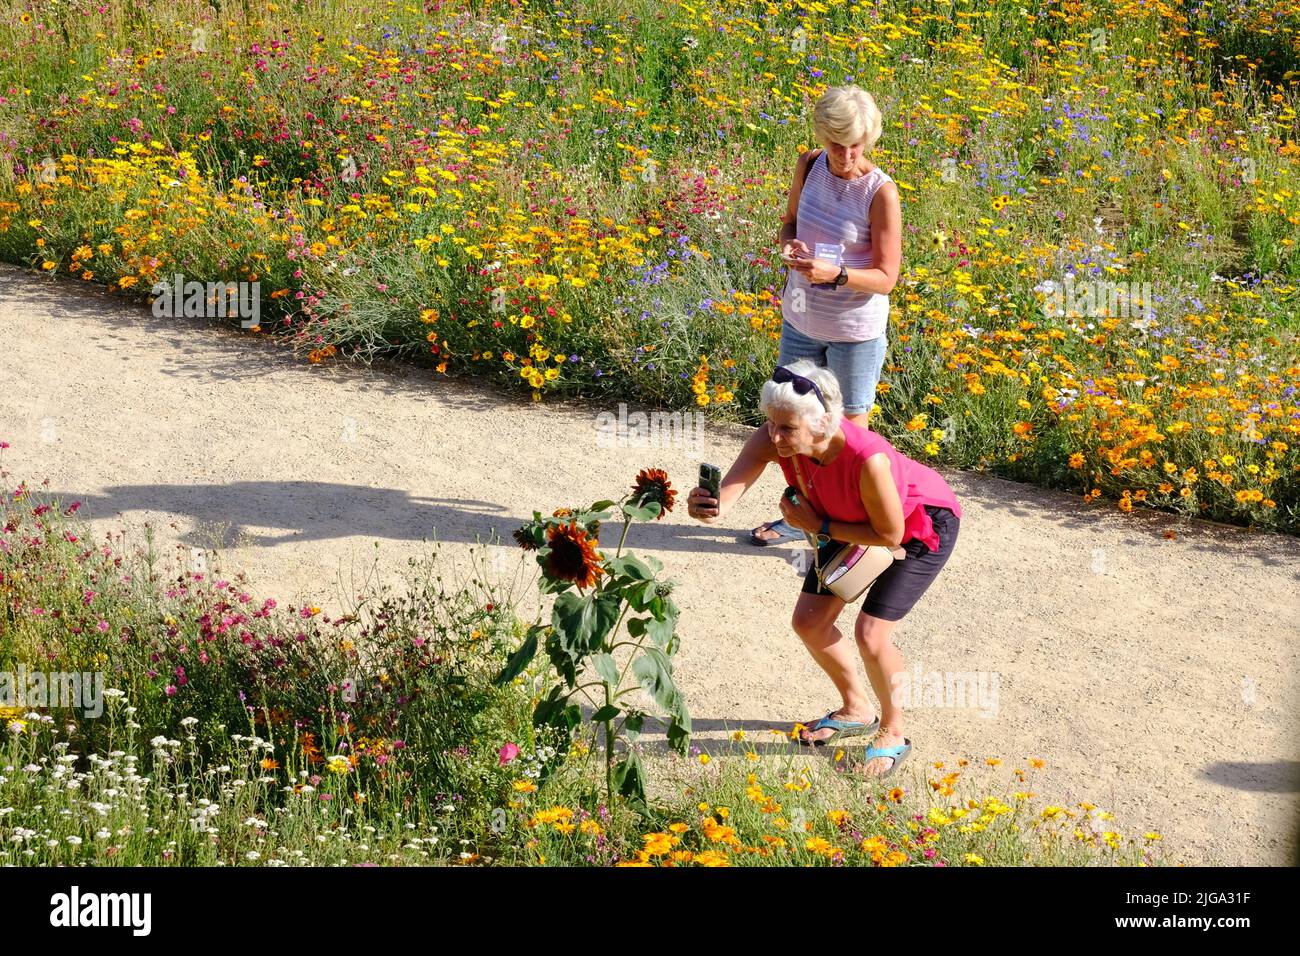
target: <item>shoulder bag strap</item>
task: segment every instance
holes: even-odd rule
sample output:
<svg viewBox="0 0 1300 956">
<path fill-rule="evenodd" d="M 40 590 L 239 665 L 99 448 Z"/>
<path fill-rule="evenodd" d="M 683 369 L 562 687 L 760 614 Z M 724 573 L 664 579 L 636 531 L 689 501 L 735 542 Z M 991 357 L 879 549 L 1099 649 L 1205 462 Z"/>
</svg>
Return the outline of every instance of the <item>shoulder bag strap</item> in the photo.
<svg viewBox="0 0 1300 956">
<path fill-rule="evenodd" d="M 793 465 L 800 488 L 809 504 L 812 507 L 811 497 L 804 482 L 798 459 L 798 454 L 791 457 Z"/>
<path fill-rule="evenodd" d="M 815 154 L 809 161 L 805 167 L 802 180 L 801 181 L 801 189 L 804 184 L 806 184 L 806 180 L 811 169 L 814 164 L 820 157 L 822 151 L 819 147 Z"/>
<path fill-rule="evenodd" d="M 801 193 L 810 172 L 813 165 L 821 155 L 822 149 L 819 148 L 814 156 L 808 162 L 804 169 L 801 181 Z M 788 284 L 789 274 L 788 271 L 782 289 L 783 294 Z"/>
<path fill-rule="evenodd" d="M 815 572 L 820 583 L 824 575 L 818 559 L 821 546 L 815 537 L 805 530 L 804 535 L 812 549 Z M 813 507 L 812 501 L 804 482 L 797 453 L 792 460 L 798 483 L 806 501 Z"/>
</svg>

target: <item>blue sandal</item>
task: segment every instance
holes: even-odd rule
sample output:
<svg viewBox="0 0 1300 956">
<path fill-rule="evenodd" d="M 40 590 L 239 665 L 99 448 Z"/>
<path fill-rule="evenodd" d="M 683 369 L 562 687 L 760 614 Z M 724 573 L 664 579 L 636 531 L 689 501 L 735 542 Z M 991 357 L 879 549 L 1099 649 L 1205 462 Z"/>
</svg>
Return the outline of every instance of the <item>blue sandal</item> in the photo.
<svg viewBox="0 0 1300 956">
<path fill-rule="evenodd" d="M 837 719 L 833 717 L 834 710 L 810 724 L 804 726 L 809 733 L 828 728 L 834 731 L 829 737 L 811 740 L 807 739 L 801 734 L 797 734 L 796 738 L 801 746 L 823 746 L 828 743 L 843 737 L 875 733 L 879 728 L 879 714 L 868 725 L 861 722 Z"/>
<path fill-rule="evenodd" d="M 804 533 L 789 524 L 782 518 L 771 522 L 765 522 L 766 528 L 761 525 L 751 530 L 750 541 L 756 545 L 766 547 L 780 544 L 788 540 L 805 539 Z M 774 531 L 780 536 L 775 538 L 763 538 L 758 536 L 759 532 L 766 531 Z"/>
<path fill-rule="evenodd" d="M 903 744 L 890 747 L 877 747 L 871 744 L 865 749 L 861 761 L 862 766 L 876 758 L 893 758 L 893 762 L 889 768 L 881 773 L 870 775 L 863 775 L 871 779 L 887 776 L 893 773 L 910 754 L 912 750 L 911 740 L 905 737 Z"/>
</svg>

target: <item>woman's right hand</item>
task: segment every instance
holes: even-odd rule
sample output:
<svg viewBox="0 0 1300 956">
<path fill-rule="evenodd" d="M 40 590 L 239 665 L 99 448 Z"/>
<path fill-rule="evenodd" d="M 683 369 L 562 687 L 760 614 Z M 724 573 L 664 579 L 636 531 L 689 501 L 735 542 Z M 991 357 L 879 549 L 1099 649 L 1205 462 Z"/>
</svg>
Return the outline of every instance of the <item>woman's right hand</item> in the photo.
<svg viewBox="0 0 1300 956">
<path fill-rule="evenodd" d="M 782 259 L 793 259 L 812 258 L 812 252 L 802 240 L 794 239 L 785 243 L 781 250 Z"/>
<path fill-rule="evenodd" d="M 690 491 L 687 498 L 687 511 L 690 516 L 705 523 L 711 523 L 720 516 L 718 499 L 713 497 L 710 491 L 702 487 L 698 486 Z"/>
</svg>

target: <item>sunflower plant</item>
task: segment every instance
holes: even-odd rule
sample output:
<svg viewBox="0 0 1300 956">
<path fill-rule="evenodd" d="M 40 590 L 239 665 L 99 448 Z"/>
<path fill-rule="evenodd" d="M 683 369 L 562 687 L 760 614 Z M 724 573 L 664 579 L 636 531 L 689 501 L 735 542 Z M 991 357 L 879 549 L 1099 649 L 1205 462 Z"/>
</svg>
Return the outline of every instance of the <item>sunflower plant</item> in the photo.
<svg viewBox="0 0 1300 956">
<path fill-rule="evenodd" d="M 673 658 L 679 643 L 675 628 L 679 610 L 670 597 L 674 583 L 659 576 L 664 566 L 652 556 L 639 557 L 623 550 L 633 520 L 660 520 L 672 507 L 676 493 L 661 469 L 642 469 L 630 493 L 618 501 L 601 500 L 584 509 L 561 508 L 548 518 L 535 511 L 533 520 L 513 532 L 520 547 L 537 553 L 542 592 L 555 594 L 549 625 L 539 617 L 495 680 L 502 685 L 522 673 L 543 646 L 558 679 L 534 708 L 533 724 L 557 729 L 569 740 L 583 718 L 575 697 L 582 693 L 595 709 L 590 718 L 595 737 L 603 731 L 606 757 L 606 798 L 611 801 L 617 792 L 638 807 L 645 806 L 644 774 L 635 750 L 627 745 L 616 763 L 615 743 L 620 739 L 629 745 L 639 736 L 646 714 L 627 699 L 643 688 L 668 719 L 667 739 L 676 751 L 686 754 L 691 726 L 686 703 L 673 678 Z M 611 558 L 598 549 L 599 526 L 616 509 L 624 524 L 616 553 Z M 625 659 L 620 667 L 615 654 Z"/>
</svg>

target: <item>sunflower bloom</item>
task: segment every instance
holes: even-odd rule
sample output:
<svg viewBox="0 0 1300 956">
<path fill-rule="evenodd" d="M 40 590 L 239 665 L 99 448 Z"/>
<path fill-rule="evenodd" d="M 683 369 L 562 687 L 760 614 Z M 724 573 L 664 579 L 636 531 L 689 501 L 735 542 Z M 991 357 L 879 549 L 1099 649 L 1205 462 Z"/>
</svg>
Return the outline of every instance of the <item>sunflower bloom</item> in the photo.
<svg viewBox="0 0 1300 956">
<path fill-rule="evenodd" d="M 553 525 L 547 532 L 550 551 L 545 560 L 545 570 L 549 577 L 572 581 L 580 588 L 590 587 L 604 571 L 599 562 L 604 558 L 595 548 L 595 541 L 576 522 L 570 521 L 567 525 Z"/>
<path fill-rule="evenodd" d="M 672 510 L 676 494 L 669 482 L 667 473 L 663 469 L 652 468 L 640 470 L 632 491 L 633 502 L 643 506 L 655 501 L 662 507 L 656 520 L 661 519 L 667 512 Z"/>
</svg>

